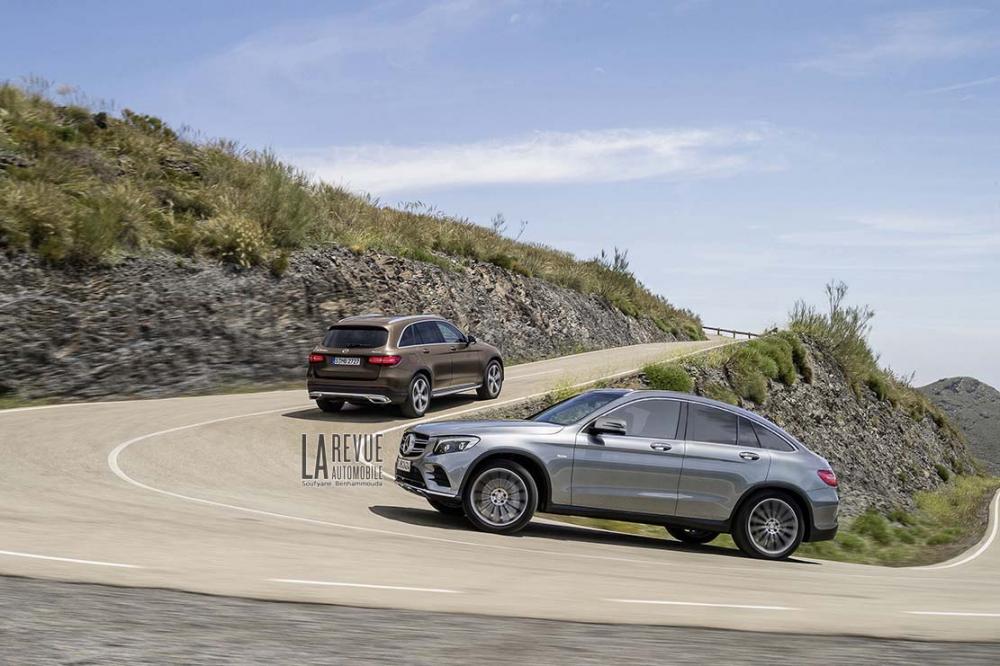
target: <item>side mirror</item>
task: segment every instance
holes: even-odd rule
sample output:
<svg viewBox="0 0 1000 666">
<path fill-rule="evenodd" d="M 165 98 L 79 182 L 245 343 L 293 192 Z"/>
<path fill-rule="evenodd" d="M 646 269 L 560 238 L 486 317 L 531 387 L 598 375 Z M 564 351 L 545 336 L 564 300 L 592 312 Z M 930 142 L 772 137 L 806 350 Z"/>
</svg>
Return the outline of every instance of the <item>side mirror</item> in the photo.
<svg viewBox="0 0 1000 666">
<path fill-rule="evenodd" d="M 626 435 L 626 422 L 622 420 L 607 418 L 598 418 L 590 427 L 590 432 L 595 434 Z"/>
<path fill-rule="evenodd" d="M 468 345 L 472 345 L 476 343 L 477 339 L 472 334 L 468 334 L 466 337 L 466 342 Z"/>
</svg>

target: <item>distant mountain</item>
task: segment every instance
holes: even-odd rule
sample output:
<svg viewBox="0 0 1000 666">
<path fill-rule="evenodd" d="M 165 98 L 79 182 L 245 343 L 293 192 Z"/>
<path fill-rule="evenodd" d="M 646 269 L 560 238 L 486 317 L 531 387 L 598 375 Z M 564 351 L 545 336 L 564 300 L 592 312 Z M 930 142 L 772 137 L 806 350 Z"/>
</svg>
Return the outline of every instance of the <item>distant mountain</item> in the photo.
<svg viewBox="0 0 1000 666">
<path fill-rule="evenodd" d="M 1000 475 L 1000 391 L 969 376 L 942 379 L 919 389 L 938 405 L 965 434 L 974 455 L 984 462 L 992 474 Z"/>
</svg>

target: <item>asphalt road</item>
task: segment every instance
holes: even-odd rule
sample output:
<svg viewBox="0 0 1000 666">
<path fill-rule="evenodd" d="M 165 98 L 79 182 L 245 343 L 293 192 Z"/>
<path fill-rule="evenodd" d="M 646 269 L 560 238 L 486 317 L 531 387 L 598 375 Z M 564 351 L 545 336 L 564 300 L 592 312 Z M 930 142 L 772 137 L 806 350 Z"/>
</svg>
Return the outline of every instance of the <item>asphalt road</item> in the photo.
<svg viewBox="0 0 1000 666">
<path fill-rule="evenodd" d="M 304 487 L 301 478 L 301 438 L 340 433 L 383 433 L 386 472 L 391 472 L 399 433 L 410 423 L 383 409 L 350 410 L 336 415 L 322 414 L 301 391 L 278 392 L 34 408 L 0 411 L 0 574 L 137 587 L 158 587 L 231 596 L 369 607 L 619 624 L 693 626 L 771 632 L 860 635 L 927 640 L 991 641 L 1000 638 L 1000 546 L 996 545 L 998 495 L 984 542 L 948 564 L 932 568 L 898 569 L 810 561 L 764 562 L 749 560 L 726 551 L 537 521 L 517 536 L 496 536 L 467 530 L 462 521 L 445 518 L 386 480 L 381 486 Z M 429 418 L 439 419 L 544 392 L 557 383 L 575 383 L 633 369 L 654 358 L 690 352 L 723 343 L 716 341 L 649 345 L 590 353 L 509 368 L 501 400 L 486 403 L 459 397 L 440 401 Z"/>
</svg>

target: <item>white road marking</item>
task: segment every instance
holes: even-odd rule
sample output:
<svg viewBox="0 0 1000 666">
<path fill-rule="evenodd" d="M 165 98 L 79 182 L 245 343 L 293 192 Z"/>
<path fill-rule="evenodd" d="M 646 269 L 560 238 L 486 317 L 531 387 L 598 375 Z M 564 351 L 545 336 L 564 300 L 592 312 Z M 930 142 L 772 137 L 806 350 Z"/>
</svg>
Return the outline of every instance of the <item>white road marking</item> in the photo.
<svg viewBox="0 0 1000 666">
<path fill-rule="evenodd" d="M 730 604 L 659 600 L 617 599 L 604 599 L 608 601 L 620 603 L 684 606 L 739 609 L 750 610 L 770 610 L 779 611 L 802 610 L 798 608 L 782 606 Z"/>
<path fill-rule="evenodd" d="M 956 567 L 967 563 L 975 559 L 984 553 L 995 541 L 1000 530 L 1000 490 L 998 490 L 994 498 L 991 508 L 989 519 L 992 527 L 988 535 L 975 551 L 959 560 L 938 565 L 925 566 L 912 568 L 922 570 L 941 570 Z"/>
<path fill-rule="evenodd" d="M 273 578 L 267 580 L 270 582 L 304 585 L 327 586 L 358 588 L 401 591 L 418 592 L 439 593 L 460 594 L 460 591 L 447 589 L 400 586 L 396 586 L 373 584 L 352 583 L 331 581 L 321 581 L 294 579 L 287 579 Z"/>
<path fill-rule="evenodd" d="M 122 568 L 138 569 L 143 567 L 136 565 L 109 562 L 63 557 L 51 556 L 12 551 L 0 550 L 0 556 L 6 556 L 27 558 L 61 562 L 99 566 Z"/>
<path fill-rule="evenodd" d="M 505 379 L 522 379 L 561 372 L 561 370 L 555 369 L 551 370 L 521 375 L 508 375 Z"/>
<path fill-rule="evenodd" d="M 930 616 L 947 616 L 970 617 L 993 617 L 1000 618 L 1000 612 L 970 612 L 948 611 L 904 611 L 908 614 Z"/>
</svg>

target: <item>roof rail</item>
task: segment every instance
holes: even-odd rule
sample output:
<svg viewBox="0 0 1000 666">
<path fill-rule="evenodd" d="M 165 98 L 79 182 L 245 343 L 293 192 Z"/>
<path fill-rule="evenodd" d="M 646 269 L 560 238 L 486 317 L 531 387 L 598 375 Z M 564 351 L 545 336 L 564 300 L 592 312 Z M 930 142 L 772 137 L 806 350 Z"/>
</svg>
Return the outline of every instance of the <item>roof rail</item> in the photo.
<svg viewBox="0 0 1000 666">
<path fill-rule="evenodd" d="M 349 316 L 341 319 L 340 321 L 344 321 L 358 319 L 384 317 L 385 315 L 381 313 L 365 313 L 359 315 Z"/>
<path fill-rule="evenodd" d="M 421 313 L 423 314 L 406 315 L 402 315 L 394 317 L 389 321 L 394 322 L 405 320 L 407 319 L 426 318 L 433 318 L 444 319 L 444 317 L 440 315 L 432 313 Z"/>
</svg>

